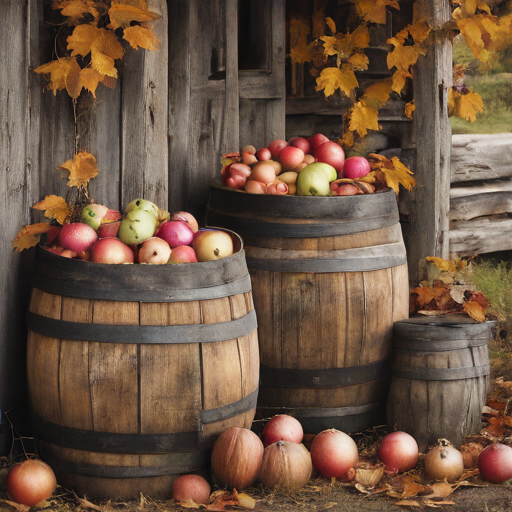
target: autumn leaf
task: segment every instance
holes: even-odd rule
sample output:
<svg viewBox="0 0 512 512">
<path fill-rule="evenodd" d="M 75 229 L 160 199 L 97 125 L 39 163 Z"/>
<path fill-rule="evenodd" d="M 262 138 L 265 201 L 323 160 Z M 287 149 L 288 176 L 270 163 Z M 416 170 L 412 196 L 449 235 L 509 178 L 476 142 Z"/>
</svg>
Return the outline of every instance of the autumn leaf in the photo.
<svg viewBox="0 0 512 512">
<path fill-rule="evenodd" d="M 68 187 L 86 187 L 90 179 L 95 177 L 100 172 L 96 165 L 96 160 L 94 156 L 87 152 L 82 151 L 76 154 L 73 160 L 69 160 L 60 165 L 57 169 L 69 170 Z"/>
<path fill-rule="evenodd" d="M 484 109 L 482 97 L 477 93 L 470 92 L 466 94 L 461 94 L 459 100 L 458 115 L 463 118 L 469 121 L 474 122 L 476 118 L 478 112 L 482 112 Z"/>
<path fill-rule="evenodd" d="M 336 29 L 336 25 L 333 19 L 329 17 L 325 17 L 327 18 L 325 19 L 326 23 L 333 34 L 336 34 L 337 30 Z"/>
<path fill-rule="evenodd" d="M 95 0 L 65 0 L 52 3 L 52 9 L 60 9 L 62 15 L 68 17 L 68 25 L 77 25 L 86 14 L 91 14 L 96 21 L 100 14 L 97 7 L 98 2 Z"/>
<path fill-rule="evenodd" d="M 44 217 L 55 219 L 59 224 L 63 225 L 70 216 L 70 209 L 68 204 L 65 199 L 59 196 L 53 195 L 47 195 L 44 200 L 40 201 L 32 207 L 37 210 L 44 211 Z"/>
<path fill-rule="evenodd" d="M 118 74 L 114 64 L 114 60 L 122 58 L 124 54 L 124 50 L 114 33 L 105 29 L 103 29 L 93 42 L 91 46 L 91 64 L 93 68 L 101 74 L 117 78 Z"/>
<path fill-rule="evenodd" d="M 49 81 L 47 88 L 52 90 L 55 96 L 57 91 L 66 88 L 69 94 L 74 98 L 78 97 L 77 89 L 79 81 L 78 77 L 80 73 L 80 68 L 75 57 L 64 57 L 40 66 L 34 70 L 37 74 L 50 75 Z"/>
<path fill-rule="evenodd" d="M 374 83 L 365 89 L 364 94 L 361 99 L 361 102 L 367 106 L 377 108 L 387 103 L 389 99 L 391 93 L 391 89 L 392 83 L 391 79 L 387 78 Z"/>
<path fill-rule="evenodd" d="M 436 295 L 434 290 L 431 287 L 421 286 L 412 289 L 410 294 L 416 294 L 417 296 L 416 301 L 420 309 L 422 309 L 434 299 Z"/>
<path fill-rule="evenodd" d="M 156 37 L 151 29 L 146 28 L 139 25 L 134 26 L 125 28 L 123 32 L 123 38 L 128 41 L 131 47 L 137 50 L 140 47 L 149 50 L 156 50 L 160 44 L 160 40 Z"/>
<path fill-rule="evenodd" d="M 91 92 L 94 98 L 96 98 L 96 89 L 99 83 L 104 83 L 105 75 L 100 74 L 99 72 L 94 69 L 90 68 L 83 68 L 80 73 L 80 80 L 82 87 Z"/>
<path fill-rule="evenodd" d="M 430 34 L 431 30 L 430 26 L 428 22 L 424 20 L 420 20 L 411 24 L 406 27 L 409 33 L 413 39 L 416 45 L 420 45 L 425 41 L 429 34 Z"/>
<path fill-rule="evenodd" d="M 413 99 L 411 102 L 406 103 L 405 108 L 405 114 L 407 118 L 411 119 L 413 118 L 413 114 L 415 110 L 415 106 L 414 101 Z"/>
<path fill-rule="evenodd" d="M 427 256 L 426 260 L 435 264 L 438 269 L 445 272 L 453 272 L 460 271 L 467 268 L 467 260 L 462 259 L 460 258 L 456 258 L 452 260 L 448 260 L 438 257 L 431 256 Z"/>
<path fill-rule="evenodd" d="M 385 24 L 387 12 L 385 7 L 389 6 L 399 10 L 401 9 L 397 0 L 351 0 L 355 5 L 358 16 L 362 18 L 367 22 L 381 24 Z"/>
<path fill-rule="evenodd" d="M 94 26 L 87 24 L 83 25 L 78 25 L 67 39 L 68 44 L 67 46 L 68 50 L 72 50 L 71 56 L 79 55 L 84 56 L 88 55 L 91 51 L 92 44 L 104 29 L 100 29 Z"/>
<path fill-rule="evenodd" d="M 111 21 L 110 26 L 113 30 L 120 28 L 128 28 L 132 22 L 150 22 L 162 18 L 159 14 L 137 5 L 130 5 L 120 2 L 112 1 L 112 5 L 108 13 Z"/>
<path fill-rule="evenodd" d="M 18 233 L 12 243 L 12 248 L 17 250 L 20 252 L 24 250 L 35 246 L 39 243 L 41 234 L 45 233 L 51 229 L 51 225 L 48 223 L 38 223 L 23 227 Z"/>
<path fill-rule="evenodd" d="M 360 137 L 364 138 L 367 134 L 367 130 L 379 130 L 378 117 L 378 110 L 375 108 L 366 106 L 360 101 L 353 105 L 353 106 L 349 111 L 349 120 L 350 118 L 349 129 L 354 132 L 357 132 Z"/>
<path fill-rule="evenodd" d="M 318 91 L 323 90 L 326 97 L 333 95 L 336 90 L 341 89 L 344 94 L 349 97 L 353 94 L 353 92 L 359 85 L 352 68 L 348 66 L 345 66 L 341 69 L 337 67 L 330 67 L 323 69 L 320 75 L 316 80 L 317 84 L 316 89 Z"/>
<path fill-rule="evenodd" d="M 310 27 L 308 21 L 294 18 L 289 22 L 290 54 L 291 62 L 301 64 L 305 62 L 310 62 L 313 58 L 313 49 L 315 45 L 315 42 L 308 43 L 307 37 L 310 32 Z"/>
</svg>

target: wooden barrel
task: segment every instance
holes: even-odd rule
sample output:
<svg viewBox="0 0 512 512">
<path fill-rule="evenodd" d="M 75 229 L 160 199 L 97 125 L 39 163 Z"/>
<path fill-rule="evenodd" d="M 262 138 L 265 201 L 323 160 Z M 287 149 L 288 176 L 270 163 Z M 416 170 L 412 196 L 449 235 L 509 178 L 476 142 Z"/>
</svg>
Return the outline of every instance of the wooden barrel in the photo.
<svg viewBox="0 0 512 512">
<path fill-rule="evenodd" d="M 261 366 L 257 418 L 263 418 L 282 412 L 295 416 L 302 424 L 306 432 L 315 433 L 330 427 L 353 432 L 385 422 L 385 404 L 391 375 L 392 327 L 395 321 L 407 318 L 409 290 L 406 254 L 401 231 L 395 194 L 391 191 L 369 195 L 338 197 L 315 197 L 252 195 L 228 189 L 212 183 L 206 223 L 234 228 L 243 237 L 258 322 Z"/>
<path fill-rule="evenodd" d="M 89 497 L 112 498 L 138 497 L 140 493 L 157 498 L 170 498 L 173 481 L 181 474 L 208 470 L 212 443 L 224 429 L 231 426 L 250 427 L 255 415 L 259 376 L 259 361 L 256 318 L 252 299 L 250 279 L 240 238 L 232 234 L 238 250 L 233 256 L 211 262 L 168 265 L 106 265 L 63 258 L 38 248 L 34 265 L 32 281 L 33 288 L 28 316 L 28 378 L 34 430 L 40 455 L 56 472 L 59 484 Z"/>
<path fill-rule="evenodd" d="M 417 317 L 397 322 L 394 326 L 394 338 L 395 352 L 391 386 L 387 406 L 388 425 L 409 433 L 417 440 L 420 450 L 424 451 L 440 438 L 446 438 L 458 447 L 466 435 L 477 433 L 482 429 L 482 409 L 485 404 L 490 382 L 490 371 L 487 345 L 491 339 L 493 322 L 480 323 L 464 316 L 445 316 L 441 317 Z"/>
</svg>

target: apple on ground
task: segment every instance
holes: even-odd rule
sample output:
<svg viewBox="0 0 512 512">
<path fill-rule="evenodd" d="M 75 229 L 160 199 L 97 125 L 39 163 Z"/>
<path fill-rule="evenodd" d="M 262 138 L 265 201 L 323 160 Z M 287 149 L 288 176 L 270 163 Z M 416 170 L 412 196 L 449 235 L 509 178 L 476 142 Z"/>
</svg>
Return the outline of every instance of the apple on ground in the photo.
<svg viewBox="0 0 512 512">
<path fill-rule="evenodd" d="M 109 264 L 117 264 L 134 263 L 134 253 L 130 247 L 117 238 L 100 238 L 94 245 L 91 250 L 91 262 Z"/>
<path fill-rule="evenodd" d="M 171 253 L 167 263 L 171 264 L 188 263 L 197 262 L 197 257 L 195 251 L 192 246 L 188 245 L 173 247 Z"/>
<path fill-rule="evenodd" d="M 195 234 L 192 244 L 196 254 L 198 262 L 204 262 L 216 260 L 232 255 L 234 251 L 234 247 L 232 238 L 230 234 L 224 231 L 216 229 L 202 229 Z"/>
<path fill-rule="evenodd" d="M 166 264 L 171 254 L 171 248 L 167 242 L 161 238 L 155 236 L 144 241 L 139 249 L 138 256 L 138 262 L 142 264 Z"/>
</svg>

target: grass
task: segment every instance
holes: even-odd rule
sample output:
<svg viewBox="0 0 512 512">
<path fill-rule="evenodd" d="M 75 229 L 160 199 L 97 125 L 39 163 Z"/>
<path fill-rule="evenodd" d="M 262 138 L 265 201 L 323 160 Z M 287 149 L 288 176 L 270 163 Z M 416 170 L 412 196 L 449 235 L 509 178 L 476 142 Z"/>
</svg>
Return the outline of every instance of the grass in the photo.
<svg viewBox="0 0 512 512">
<path fill-rule="evenodd" d="M 512 380 L 512 263 L 502 261 L 498 263 L 491 260 L 483 260 L 472 264 L 467 271 L 466 279 L 485 295 L 490 302 L 490 312 L 497 322 L 496 334 L 489 346 L 489 356 L 494 377 L 504 376 L 505 380 Z"/>
<path fill-rule="evenodd" d="M 453 134 L 466 133 L 470 134 L 477 133 L 503 133 L 512 131 L 512 47 L 505 50 L 499 59 L 493 60 L 492 67 L 485 67 L 477 61 L 463 38 L 457 37 L 454 42 L 453 51 L 453 63 L 467 66 L 465 82 L 469 89 L 480 94 L 483 100 L 485 111 L 478 114 L 476 122 L 468 122 L 463 119 L 454 117 L 450 118 Z"/>
</svg>

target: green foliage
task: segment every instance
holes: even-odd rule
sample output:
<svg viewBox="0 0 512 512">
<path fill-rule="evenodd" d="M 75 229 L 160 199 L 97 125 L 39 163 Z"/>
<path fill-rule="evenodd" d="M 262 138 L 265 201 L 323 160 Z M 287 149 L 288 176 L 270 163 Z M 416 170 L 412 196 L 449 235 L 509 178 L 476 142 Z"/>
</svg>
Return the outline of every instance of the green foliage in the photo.
<svg viewBox="0 0 512 512">
<path fill-rule="evenodd" d="M 465 84 L 473 91 L 479 93 L 482 97 L 485 109 L 483 113 L 479 114 L 475 122 L 469 123 L 462 119 L 453 117 L 450 118 L 453 133 L 502 133 L 512 131 L 512 73 L 501 73 L 497 74 L 490 74 L 470 76 L 466 76 Z"/>
<path fill-rule="evenodd" d="M 499 323 L 500 331 L 505 332 L 505 338 L 512 342 L 512 264 L 504 262 L 497 263 L 493 261 L 483 260 L 469 266 L 466 272 L 466 279 L 485 295 L 490 302 L 492 311 Z"/>
</svg>

